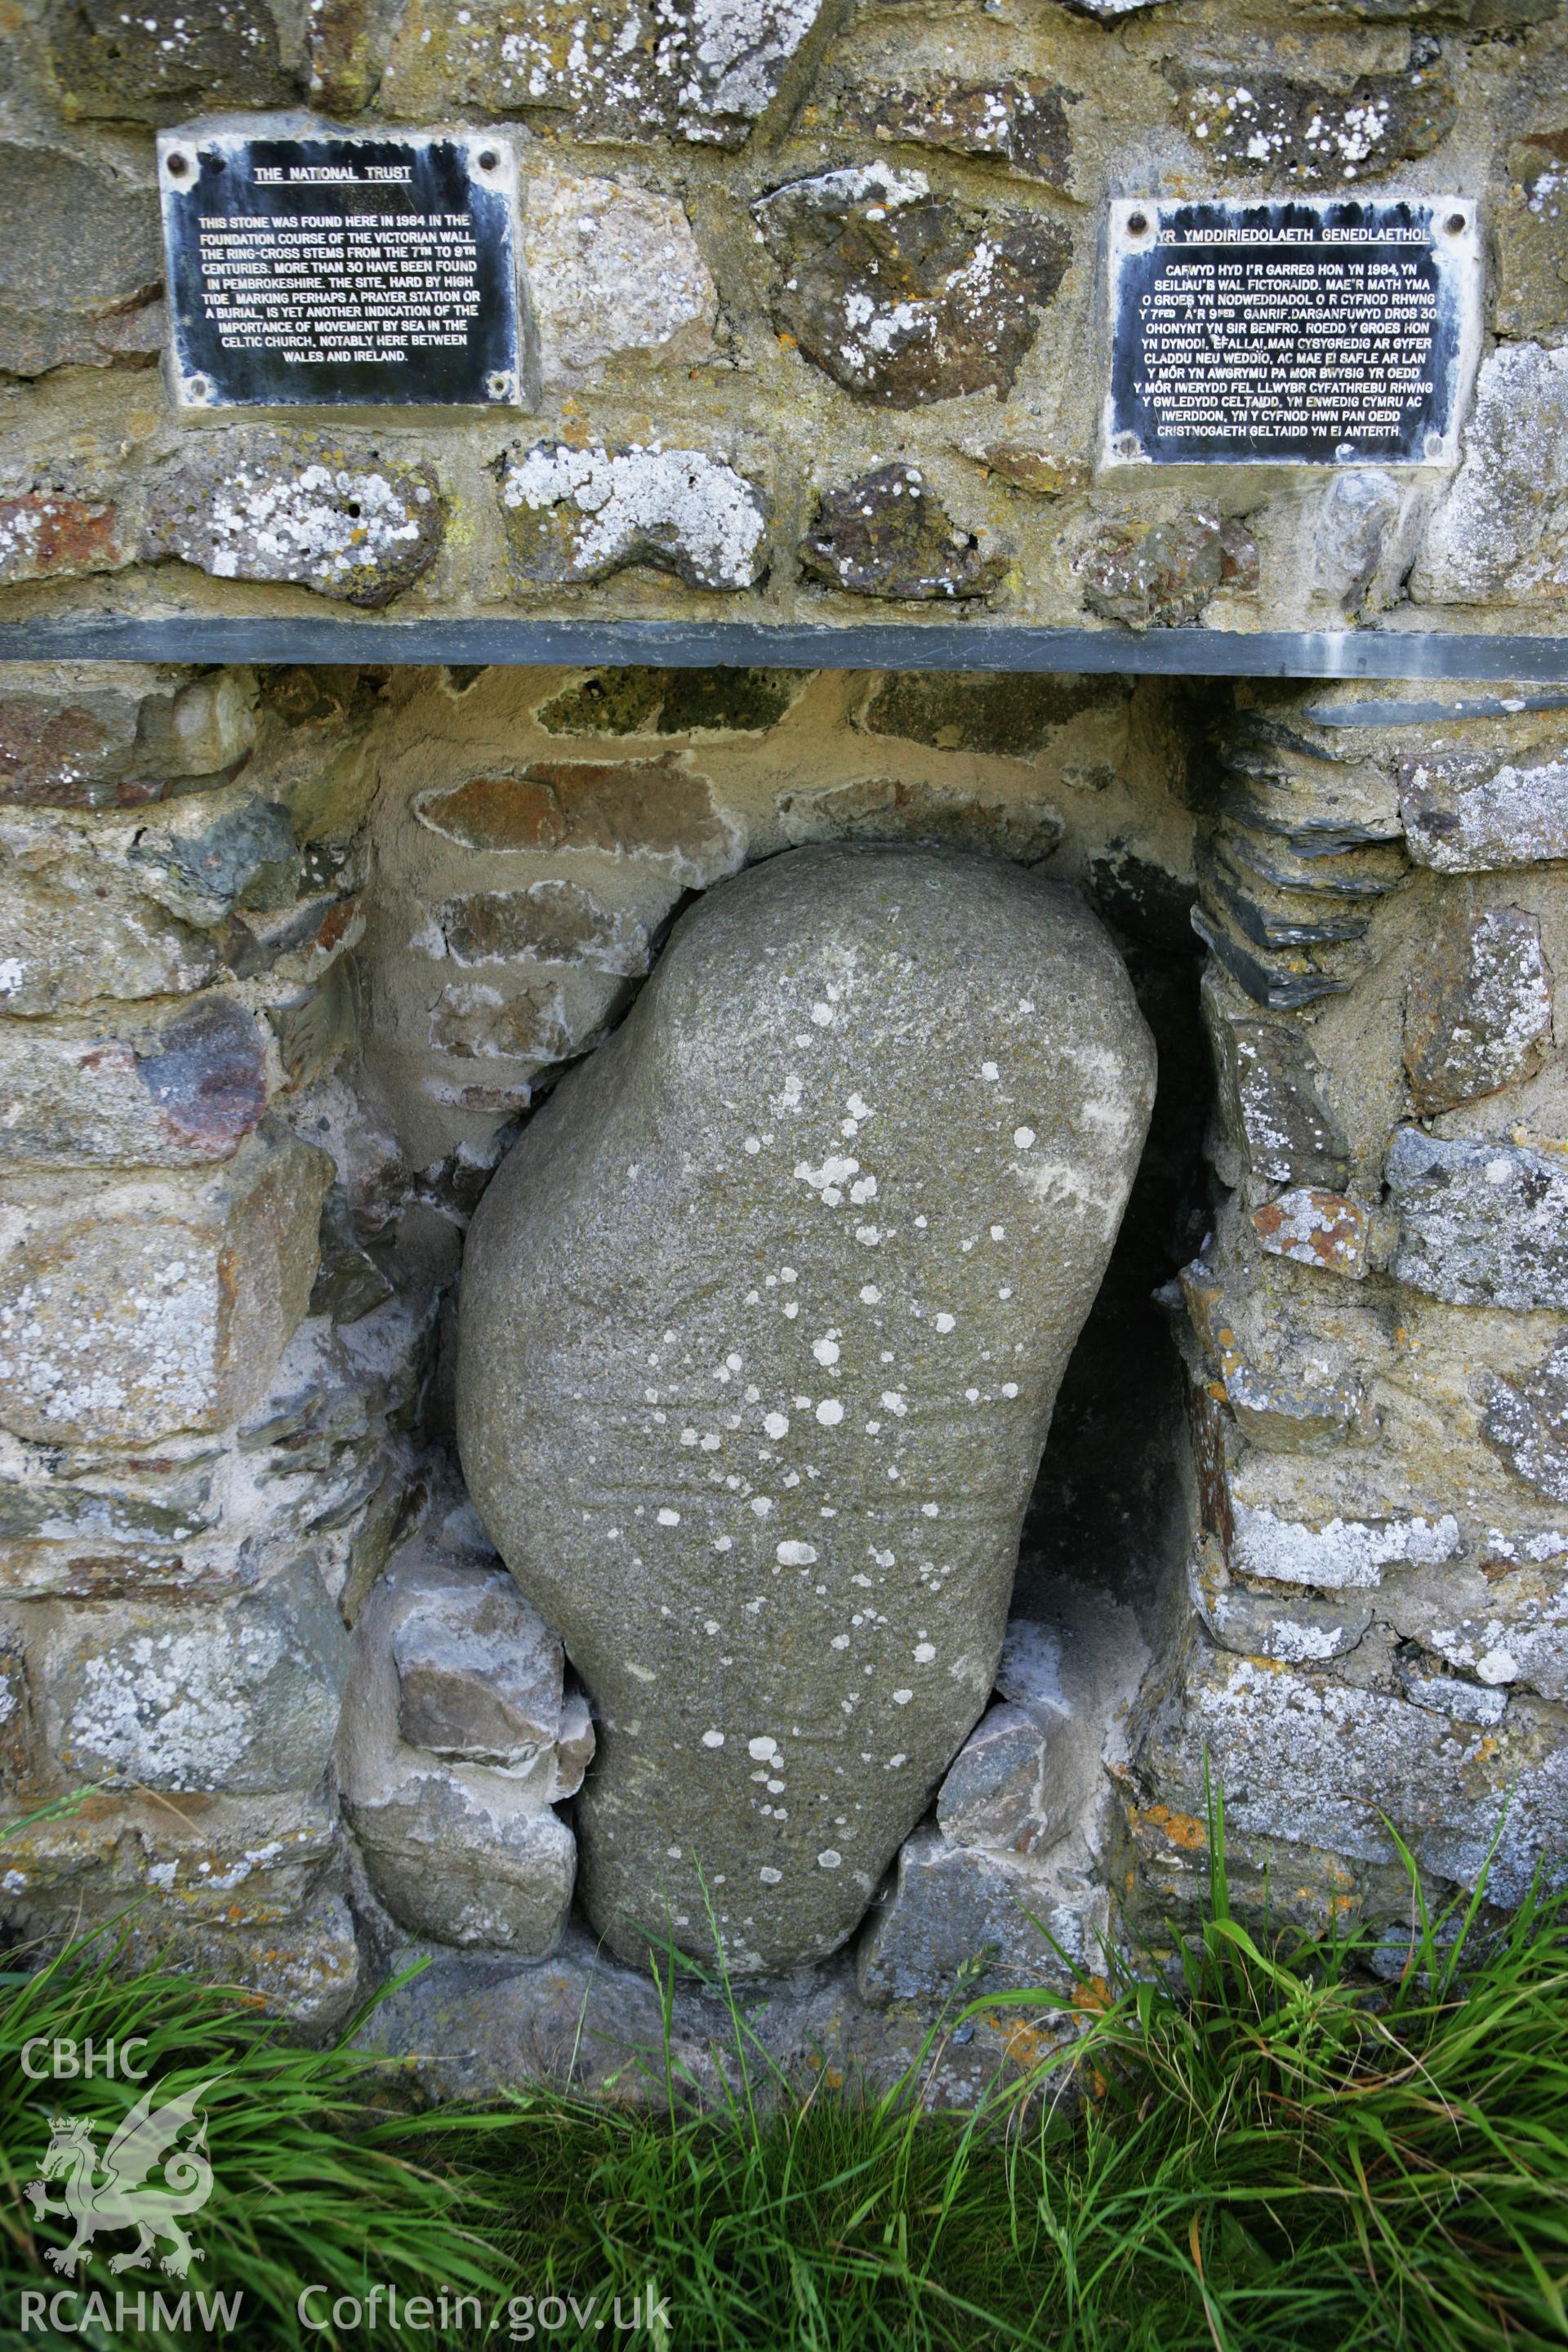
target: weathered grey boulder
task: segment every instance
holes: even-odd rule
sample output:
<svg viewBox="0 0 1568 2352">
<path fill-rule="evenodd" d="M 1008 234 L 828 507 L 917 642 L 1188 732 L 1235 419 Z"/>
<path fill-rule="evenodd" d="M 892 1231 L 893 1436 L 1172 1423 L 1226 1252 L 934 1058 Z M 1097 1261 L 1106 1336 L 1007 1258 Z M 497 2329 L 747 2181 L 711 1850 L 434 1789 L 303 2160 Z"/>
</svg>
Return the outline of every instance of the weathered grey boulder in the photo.
<svg viewBox="0 0 1568 2352">
<path fill-rule="evenodd" d="M 1452 906 L 1412 977 L 1405 1013 L 1405 1059 L 1415 1110 L 1424 1117 L 1496 1091 L 1538 1069 L 1550 1053 L 1552 1013 L 1552 976 L 1542 950 L 1539 920 L 1515 906 L 1490 907 L 1478 915 L 1461 901 Z"/>
<path fill-rule="evenodd" d="M 964 1971 L 973 1971 L 988 1992 L 1020 1986 L 1052 1987 L 1070 1995 L 1074 1967 L 1095 1968 L 1106 1921 L 1103 1894 L 1085 1889 L 1081 1874 L 1068 1901 L 1049 1873 L 1012 1855 L 954 1843 L 928 1826 L 919 1829 L 899 1853 L 896 1879 L 856 1952 L 856 1979 L 862 1999 L 874 2003 L 942 1999 L 952 1996 Z"/>
<path fill-rule="evenodd" d="M 813 525 L 797 550 L 805 575 L 845 593 L 911 602 L 986 597 L 1006 573 L 1009 557 L 988 531 L 984 539 L 959 529 L 919 468 L 900 461 L 877 469 L 822 496 Z"/>
<path fill-rule="evenodd" d="M 847 1937 L 989 1695 L 1001 1646 L 1019 1534 L 1059 1379 L 1114 1239 L 1150 1111 L 1154 1055 L 1124 973 L 1099 925 L 1071 895 L 1001 862 L 924 848 L 838 843 L 784 856 L 713 891 L 678 925 L 658 971 L 617 1035 L 563 1085 L 496 1175 L 471 1227 L 464 1278 L 458 1406 L 460 1449 L 474 1501 L 525 1591 L 561 1634 L 595 1701 L 601 1749 L 578 1806 L 584 1896 L 592 1920 L 619 1951 L 646 1951 L 639 1927 L 710 1952 L 716 1928 L 738 1973 L 766 1971 L 826 1953 Z"/>
<path fill-rule="evenodd" d="M 1485 1435 L 1523 1480 L 1557 1500 L 1568 1502 L 1568 1345 L 1559 1346 L 1519 1387 L 1494 1377 L 1483 1425 Z"/>
<path fill-rule="evenodd" d="M 493 1562 L 426 1553 L 417 1538 L 402 1551 L 374 1590 L 358 1622 L 337 1749 L 337 1772 L 343 1805 L 376 1894 L 401 1924 L 447 1942 L 545 1954 L 564 1926 L 575 1872 L 573 1834 L 551 1806 L 574 1791 L 593 1747 L 593 1730 L 580 1696 L 563 1697 L 562 1646 Z"/>
<path fill-rule="evenodd" d="M 924 174 L 871 163 L 790 182 L 759 199 L 752 211 L 779 271 L 774 321 L 794 336 L 805 357 L 852 394 L 904 410 L 991 388 L 1009 389 L 1072 257 L 1069 233 L 1039 213 L 976 213 L 935 194 Z"/>
<path fill-rule="evenodd" d="M 1433 1297 L 1464 1306 L 1492 1304 L 1517 1310 L 1568 1307 L 1568 1178 L 1553 1156 L 1529 1148 L 1483 1140 L 1447 1142 L 1410 1126 L 1396 1129 L 1387 1155 L 1385 1175 L 1392 1206 L 1400 1217 L 1399 1241 L 1391 1265 L 1394 1278 Z"/>
</svg>

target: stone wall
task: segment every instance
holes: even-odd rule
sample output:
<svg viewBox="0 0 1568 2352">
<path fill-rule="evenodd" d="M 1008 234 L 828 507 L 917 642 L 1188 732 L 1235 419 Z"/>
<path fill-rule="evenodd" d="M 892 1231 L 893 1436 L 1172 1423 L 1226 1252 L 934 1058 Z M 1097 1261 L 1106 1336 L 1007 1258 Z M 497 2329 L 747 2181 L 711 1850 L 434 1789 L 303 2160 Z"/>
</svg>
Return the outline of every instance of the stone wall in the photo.
<svg viewBox="0 0 1568 2352">
<path fill-rule="evenodd" d="M 765 0 L 576 14 L 553 1 L 192 0 L 174 16 L 121 17 L 92 0 L 29 0 L 5 20 L 0 111 L 0 577 L 10 617 L 119 613 L 296 616 L 347 605 L 405 619 L 472 614 L 852 622 L 889 612 L 952 630 L 986 614 L 1034 624 L 1228 628 L 1549 625 L 1568 588 L 1559 503 L 1568 386 L 1558 340 L 1568 319 L 1568 221 L 1562 213 L 1563 32 L 1555 0 L 1326 0 L 1313 7 L 1213 0 L 1030 0 L 955 11 L 913 0 Z M 491 124 L 518 149 L 537 391 L 532 408 L 469 419 L 394 409 L 278 421 L 174 415 L 155 366 L 163 338 L 153 130 L 208 115 L 294 108 L 353 125 Z M 1107 198 L 1385 190 L 1479 198 L 1489 247 L 1487 344 L 1461 471 L 1126 467 L 1096 476 L 1104 351 L 1101 232 Z"/>
<path fill-rule="evenodd" d="M 437 1963 L 378 2030 L 419 2048 L 463 2019 L 458 2082 L 557 2060 L 588 1990 L 611 2053 L 642 2029 L 643 1979 L 599 1961 L 572 1917 L 571 1807 L 595 1735 L 559 1642 L 501 1576 L 451 1451 L 451 1386 L 465 1227 L 497 1164 L 553 1085 L 625 1016 L 679 908 L 749 865 L 813 841 L 924 839 L 1018 861 L 1081 891 L 1123 952 L 1162 1058 L 1154 1125 L 1115 1256 L 1065 1383 L 1024 1545 L 997 1692 L 850 1951 L 773 2000 L 778 2044 L 895 2067 L 963 1963 L 989 1948 L 993 1986 L 1060 1972 L 1028 1914 L 1092 1965 L 1103 1937 L 1159 1938 L 1200 1899 L 1205 1757 L 1226 1788 L 1237 1898 L 1318 1916 L 1394 1916 L 1405 1899 L 1390 1821 L 1441 1893 L 1473 1884 L 1501 1822 L 1491 1888 L 1506 1900 L 1563 1843 L 1568 1475 L 1563 1465 L 1564 810 L 1562 696 L 982 676 L 614 671 L 135 671 L 88 667 L 5 680 L 4 1259 L 0 1263 L 7 1804 L 14 1817 L 89 1786 L 87 1802 L 10 1836 L 4 1894 L 13 1932 L 47 1937 L 142 1897 L 137 1929 L 322 2028 L 411 1944 Z M 976 2083 L 1009 2047 L 1001 2011 L 943 2083 Z"/>
<path fill-rule="evenodd" d="M 1110 1275 L 1062 1397 L 1059 1442 L 1024 1550 L 1026 1739 L 1125 1738 L 1116 1717 L 1171 1606 L 1186 1531 L 1172 1502 L 1176 1366 L 1147 1297 L 1204 1230 L 1197 1166 L 1203 1097 L 1184 696 L 1117 678 L 717 672 L 142 671 L 91 666 L 5 677 L 4 1058 L 3 1528 L 7 1808 L 13 1822 L 88 1788 L 86 1802 L 11 1832 L 3 1895 L 13 1933 L 47 1938 L 136 1903 L 137 1932 L 324 2029 L 412 1934 L 470 1969 L 539 1960 L 560 1945 L 574 1883 L 568 1800 L 593 1753 L 594 1728 L 553 1635 L 514 1594 L 461 1488 L 449 1442 L 454 1317 L 466 1223 L 502 1152 L 556 1079 L 623 1015 L 690 894 L 798 843 L 905 837 L 992 853 L 1076 883 L 1114 929 L 1165 1060 L 1153 1136 Z M 1079 1759 L 1047 1802 L 1054 1828 L 1100 1841 L 1098 1770 Z M 908 1977 L 894 1921 L 868 1980 L 875 2001 Z M 1049 1624 L 1082 1604 L 1081 1546 L 1106 1552 L 1080 1630 Z M 1099 1881 L 1079 1866 L 1068 1910 L 1104 1915 Z M 851 2042 L 888 2038 L 851 1994 Z M 533 1968 L 528 2001 L 566 1997 Z M 1122 1412 L 1142 1433 L 1130 1467 Z"/>
<path fill-rule="evenodd" d="M 1015 861 L 1080 893 L 1120 950 L 1161 1058 L 1152 1126 L 1114 1255 L 1058 1399 L 993 1693 L 850 1944 L 763 1990 L 765 2038 L 782 2058 L 895 2072 L 977 1953 L 988 1985 L 1059 1984 L 1058 2024 L 991 2010 L 944 2056 L 937 2091 L 956 2095 L 1071 2033 L 1068 1980 L 1033 1918 L 1092 1969 L 1104 1941 L 1161 1945 L 1202 1900 L 1205 1768 L 1225 1786 L 1235 1904 L 1306 1918 L 1398 1919 L 1409 1901 L 1390 1822 L 1440 1897 L 1479 1877 L 1505 1903 L 1568 1843 L 1568 1123 L 1561 976 L 1568 965 L 1568 690 L 867 670 L 416 668 L 413 667 L 0 667 L 0 1737 L 6 1932 L 46 1942 L 132 1906 L 132 1936 L 324 2032 L 410 1950 L 435 1963 L 374 2028 L 446 2088 L 568 2067 L 608 2084 L 659 2024 L 649 1979 L 600 1956 L 574 1909 L 574 1794 L 594 1765 L 595 1711 L 557 1635 L 506 1579 L 458 1468 L 453 1402 L 466 1229 L 498 1165 L 565 1073 L 619 1026 L 684 908 L 753 865 L 816 842 L 920 840 Z M 11 14 L 0 177 L 0 616 L 715 618 L 923 621 L 952 642 L 979 617 L 1129 629 L 1552 630 L 1566 589 L 1563 28 L 1552 0 L 1246 8 L 1219 0 L 671 10 L 657 44 L 526 1 L 254 12 L 240 0 L 130 24 L 77 0 Z M 216 110 L 307 105 L 350 121 L 500 122 L 520 146 L 540 394 L 527 415 L 177 421 L 162 384 L 153 131 Z M 1488 336 L 1458 472 L 1096 471 L 1099 232 L 1106 196 L 1372 186 L 1473 194 L 1488 233 Z M 716 2014 L 690 1990 L 676 2034 L 699 2075 Z"/>
</svg>

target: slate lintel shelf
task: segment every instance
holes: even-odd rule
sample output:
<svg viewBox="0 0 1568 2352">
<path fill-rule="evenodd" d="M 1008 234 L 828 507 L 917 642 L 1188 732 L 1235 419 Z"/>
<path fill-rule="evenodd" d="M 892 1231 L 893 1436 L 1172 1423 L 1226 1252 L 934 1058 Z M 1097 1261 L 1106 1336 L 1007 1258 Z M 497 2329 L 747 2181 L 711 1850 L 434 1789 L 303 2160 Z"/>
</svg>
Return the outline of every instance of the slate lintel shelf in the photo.
<svg viewBox="0 0 1568 2352">
<path fill-rule="evenodd" d="M 1166 676 L 1463 680 L 1568 687 L 1568 636 L 1415 631 L 1240 632 L 1180 627 L 1144 631 L 963 624 L 827 626 L 721 623 L 550 620 L 511 616 L 398 621 L 335 618 L 166 615 L 0 622 L 0 662 L 83 662 L 432 665 L 545 667 L 772 667 L 949 671 L 1089 672 Z"/>
</svg>

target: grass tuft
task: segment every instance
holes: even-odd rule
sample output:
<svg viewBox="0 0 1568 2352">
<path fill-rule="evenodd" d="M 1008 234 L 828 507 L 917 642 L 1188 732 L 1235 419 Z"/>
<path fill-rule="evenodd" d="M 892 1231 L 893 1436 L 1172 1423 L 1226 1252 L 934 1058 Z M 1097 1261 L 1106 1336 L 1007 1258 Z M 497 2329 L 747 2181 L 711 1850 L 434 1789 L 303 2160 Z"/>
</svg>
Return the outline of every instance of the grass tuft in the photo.
<svg viewBox="0 0 1568 2352">
<path fill-rule="evenodd" d="M 1500 1929 L 1483 1926 L 1482 1894 L 1429 1917 L 1410 1857 L 1411 1931 L 1396 1953 L 1367 1932 L 1250 1929 L 1230 1916 L 1218 1800 L 1211 1820 L 1209 1913 L 1172 1970 L 1120 1969 L 1085 2019 L 1070 2075 L 1011 2082 L 967 2117 L 921 2111 L 931 2043 L 898 2087 L 879 2097 L 786 2081 L 754 2039 L 732 1996 L 725 2105 L 699 2113 L 671 2051 L 676 1954 L 662 1961 L 666 2046 L 645 2055 L 651 2106 L 609 2106 L 544 2090 L 519 2093 L 496 2110 L 411 2122 L 378 2111 L 360 2058 L 291 2047 L 229 1995 L 154 1969 L 129 1974 L 111 1932 L 83 1939 L 35 1973 L 0 1978 L 0 2167 L 10 2192 L 0 2230 L 0 2304 L 10 2319 L 20 2286 L 58 2284 L 41 2258 L 59 2231 L 37 2225 L 16 2192 L 37 2164 L 53 2105 L 108 2123 L 128 2108 L 134 2083 L 27 2084 L 16 2061 L 29 2034 L 149 2039 L 145 2062 L 171 2087 L 222 2074 L 205 2101 L 216 2189 L 200 2218 L 201 2284 L 246 2293 L 245 2343 L 637 2344 L 695 2352 L 1437 2352 L 1568 2346 L 1568 1895 L 1540 1885 Z M 302 2328 L 294 2299 L 308 2280 L 350 2296 L 391 2281 L 404 2295 L 472 2287 L 495 2324 L 402 2336 Z M 984 2008 L 1060 2006 L 1056 1992 L 984 1994 Z"/>
<path fill-rule="evenodd" d="M 882 2099 L 800 2093 L 773 2076 L 733 2009 L 737 2087 L 721 2116 L 613 2113 L 549 2095 L 519 2101 L 517 2128 L 491 2147 L 490 2189 L 514 2209 L 516 2268 L 539 2292 L 629 2300 L 652 2277 L 669 2299 L 679 2352 L 998 2352 L 1019 2345 L 1058 2352 L 1446 2352 L 1568 2343 L 1568 1899 L 1538 1885 L 1499 1934 L 1480 1934 L 1481 1894 L 1431 1918 L 1409 1855 L 1413 1930 L 1395 1960 L 1369 1933 L 1253 1935 L 1229 1916 L 1218 1801 L 1211 1825 L 1211 1912 L 1177 1973 L 1112 1971 L 1112 1999 L 1088 2016 L 1068 2100 L 1059 2082 L 1015 2084 L 969 2118 L 921 2115 L 909 2095 L 925 2068 Z M 1060 2007 L 1059 1993 L 989 1994 L 974 2006 Z"/>
<path fill-rule="evenodd" d="M 132 1963 L 123 1924 L 79 1937 L 32 1971 L 16 1966 L 0 1976 L 0 2342 L 42 2340 L 14 2336 L 24 2289 L 107 2294 L 110 2312 L 118 2292 L 152 2292 L 242 2294 L 244 2323 L 231 2341 L 270 2347 L 330 2346 L 337 2339 L 301 2324 L 295 2306 L 302 2286 L 321 2281 L 329 2295 L 363 2295 L 375 2280 L 395 2282 L 403 2294 L 468 2287 L 493 2305 L 508 2273 L 484 2231 L 490 2210 L 467 2151 L 484 2118 L 437 2118 L 416 2129 L 374 2097 L 368 2060 L 345 2047 L 300 2048 L 234 1990 L 201 1985 L 166 1968 Z M 116 2074 L 32 2080 L 20 2063 L 25 2045 L 41 2036 L 31 2064 L 45 2067 L 57 2040 L 104 2051 L 143 2038 L 134 2063 L 156 2083 L 158 2103 L 201 2084 L 214 2192 L 187 2227 L 204 2256 L 177 2282 L 154 2266 L 111 2277 L 107 2259 L 130 2248 L 126 2234 L 107 2234 L 90 2248 L 88 2265 L 68 2280 L 47 2263 L 47 2250 L 68 2243 L 72 2225 L 50 2213 L 38 2220 L 24 2189 L 37 2174 L 57 2111 L 91 2123 L 100 2153 L 149 2084 Z M 90 2327 L 74 2341 L 187 2345 L 195 2337 L 153 2325 L 141 2332 Z"/>
</svg>

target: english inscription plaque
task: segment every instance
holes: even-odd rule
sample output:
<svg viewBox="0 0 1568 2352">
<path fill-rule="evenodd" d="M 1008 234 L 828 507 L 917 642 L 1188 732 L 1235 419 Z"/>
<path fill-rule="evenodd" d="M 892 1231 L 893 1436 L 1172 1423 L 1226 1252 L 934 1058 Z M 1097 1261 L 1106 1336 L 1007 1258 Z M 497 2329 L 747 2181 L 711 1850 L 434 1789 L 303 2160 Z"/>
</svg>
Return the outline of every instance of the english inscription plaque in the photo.
<svg viewBox="0 0 1568 2352">
<path fill-rule="evenodd" d="M 285 135 L 276 132 L 171 133 L 159 138 L 159 165 L 170 300 L 175 397 L 182 405 L 513 404 L 521 400 L 523 379 L 515 246 L 515 162 L 508 144 L 490 134 Z"/>
<path fill-rule="evenodd" d="M 1105 456 L 1110 463 L 1288 462 L 1316 465 L 1437 465 L 1456 463 L 1462 411 L 1479 343 L 1479 241 L 1474 201 L 1455 196 L 1246 203 L 1119 201 L 1110 209 L 1111 378 L 1104 418 Z"/>
</svg>

